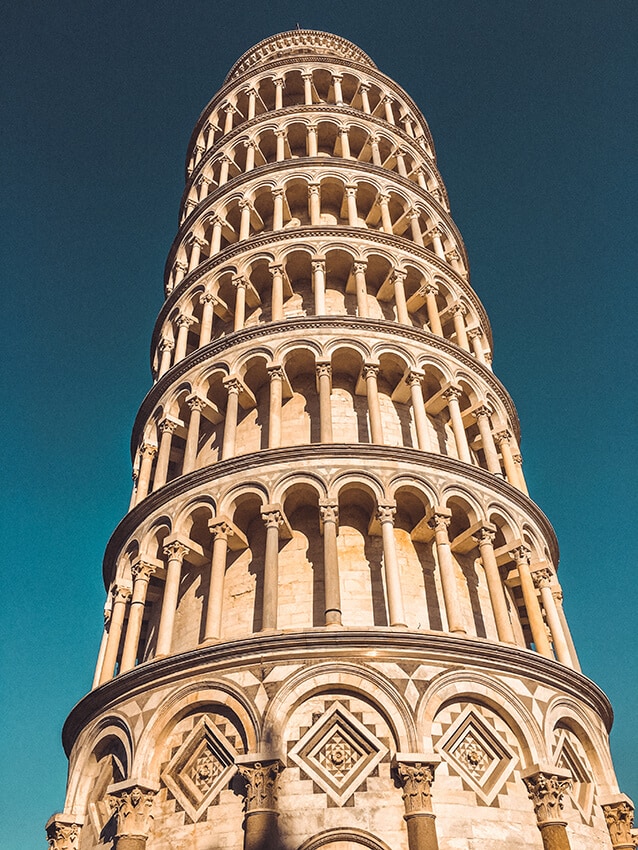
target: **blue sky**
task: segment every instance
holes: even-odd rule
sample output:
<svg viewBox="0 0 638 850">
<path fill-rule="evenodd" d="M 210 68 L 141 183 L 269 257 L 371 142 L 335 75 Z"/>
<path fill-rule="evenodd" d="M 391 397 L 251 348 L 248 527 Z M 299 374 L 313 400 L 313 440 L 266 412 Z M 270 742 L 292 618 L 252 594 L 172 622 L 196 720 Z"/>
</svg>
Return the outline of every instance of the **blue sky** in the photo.
<svg viewBox="0 0 638 850">
<path fill-rule="evenodd" d="M 137 408 L 150 384 L 148 353 L 152 326 L 162 300 L 162 268 L 177 225 L 186 144 L 196 119 L 238 56 L 262 38 L 297 25 L 335 32 L 356 42 L 418 102 L 430 124 L 456 221 L 469 250 L 473 284 L 493 321 L 496 371 L 517 403 L 523 431 L 522 447 L 530 491 L 556 527 L 562 553 L 560 570 L 566 609 L 585 672 L 607 691 L 617 714 L 611 743 L 622 790 L 638 800 L 636 713 L 637 685 L 635 558 L 630 530 L 635 517 L 636 311 L 636 180 L 638 4 L 581 0 L 522 2 L 381 3 L 203 2 L 23 2 L 4 9 L 0 62 L 3 81 L 0 248 L 4 280 L 4 448 L 2 609 L 3 727 L 3 847 L 7 850 L 44 847 L 43 822 L 63 805 L 66 765 L 59 734 L 66 714 L 90 686 L 101 629 L 101 559 L 108 537 L 126 509 L 130 492 L 129 436 Z"/>
</svg>

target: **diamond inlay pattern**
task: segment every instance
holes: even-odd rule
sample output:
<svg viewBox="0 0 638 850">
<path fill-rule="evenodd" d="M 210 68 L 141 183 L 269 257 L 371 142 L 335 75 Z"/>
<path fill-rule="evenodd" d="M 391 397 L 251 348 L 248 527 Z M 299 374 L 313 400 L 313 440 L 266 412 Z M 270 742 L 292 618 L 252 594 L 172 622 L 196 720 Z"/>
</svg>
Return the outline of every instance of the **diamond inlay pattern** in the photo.
<svg viewBox="0 0 638 850">
<path fill-rule="evenodd" d="M 475 735 L 469 730 L 454 751 L 455 757 L 465 765 L 466 769 L 475 779 L 479 780 L 494 762 L 494 756 L 485 749 Z"/>
</svg>

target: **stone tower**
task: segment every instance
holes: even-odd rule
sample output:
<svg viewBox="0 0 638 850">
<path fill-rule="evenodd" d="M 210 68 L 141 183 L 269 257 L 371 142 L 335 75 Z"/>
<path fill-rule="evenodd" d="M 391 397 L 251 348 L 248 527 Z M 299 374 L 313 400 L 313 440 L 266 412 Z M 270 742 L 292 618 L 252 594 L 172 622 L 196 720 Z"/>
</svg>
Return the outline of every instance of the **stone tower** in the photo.
<svg viewBox="0 0 638 850">
<path fill-rule="evenodd" d="M 243 850 L 452 850 L 584 849 L 631 848 L 632 803 L 618 791 L 607 743 L 612 713 L 605 695 L 581 673 L 561 605 L 557 542 L 549 521 L 527 494 L 518 445 L 519 425 L 513 401 L 491 369 L 491 331 L 485 310 L 470 285 L 466 249 L 451 216 L 427 123 L 415 103 L 354 44 L 326 33 L 301 30 L 268 38 L 241 57 L 199 119 L 191 139 L 179 229 L 167 261 L 165 295 L 152 340 L 154 384 L 143 401 L 133 429 L 134 487 L 130 510 L 115 530 L 104 556 L 105 626 L 93 690 L 73 709 L 63 732 L 70 765 L 66 808 L 46 825 L 52 850 Z"/>
</svg>

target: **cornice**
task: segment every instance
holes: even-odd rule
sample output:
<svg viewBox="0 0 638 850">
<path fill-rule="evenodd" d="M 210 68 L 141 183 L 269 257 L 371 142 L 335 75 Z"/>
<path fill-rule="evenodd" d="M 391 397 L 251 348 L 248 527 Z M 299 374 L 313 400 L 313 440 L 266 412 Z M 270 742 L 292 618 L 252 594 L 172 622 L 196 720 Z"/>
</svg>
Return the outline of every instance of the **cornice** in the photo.
<svg viewBox="0 0 638 850">
<path fill-rule="evenodd" d="M 305 61 L 327 65 L 331 71 L 338 66 L 365 73 L 368 78 L 375 79 L 383 84 L 401 98 L 412 111 L 415 119 L 420 123 L 432 152 L 432 157 L 436 159 L 435 147 L 427 121 L 419 108 L 407 92 L 392 79 L 377 69 L 349 60 L 338 57 L 324 57 L 317 55 L 310 54 L 275 60 L 264 64 L 260 69 L 277 68 Z M 185 171 L 187 168 L 191 153 L 204 123 L 209 117 L 211 111 L 219 100 L 224 100 L 231 91 L 250 81 L 254 75 L 254 69 L 251 70 L 223 85 L 210 100 L 198 118 L 188 143 Z"/>
<path fill-rule="evenodd" d="M 210 193 L 179 226 L 168 253 L 164 274 L 165 285 L 167 284 L 175 254 L 186 236 L 193 220 L 201 216 L 218 203 L 226 195 L 230 195 L 239 190 L 247 183 L 255 182 L 277 172 L 298 171 L 302 168 L 326 168 L 326 163 L 337 170 L 349 170 L 382 176 L 388 181 L 402 186 L 432 207 L 454 234 L 468 266 L 469 260 L 466 247 L 459 229 L 452 218 L 451 212 L 441 205 L 433 196 L 409 179 L 382 167 L 338 157 L 309 157 L 301 159 L 287 160 L 262 166 L 236 176 Z M 403 236 L 396 237 L 413 244 L 412 239 Z M 265 235 L 279 231 L 266 231 Z"/>
<path fill-rule="evenodd" d="M 134 423 L 131 439 L 131 452 L 133 457 L 137 447 L 139 434 L 162 394 L 192 368 L 222 354 L 233 347 L 254 339 L 261 339 L 281 333 L 290 333 L 294 331 L 309 331 L 315 328 L 339 329 L 370 332 L 414 341 L 447 354 L 480 376 L 496 394 L 507 409 L 517 440 L 520 440 L 520 425 L 514 402 L 502 383 L 489 368 L 456 344 L 430 332 L 394 322 L 357 317 L 328 315 L 324 317 L 310 316 L 300 317 L 248 327 L 231 333 L 195 350 L 172 367 L 152 386 L 143 400 Z"/>
<path fill-rule="evenodd" d="M 427 248 L 418 245 L 411 240 L 381 231 L 372 231 L 367 228 L 357 228 L 346 225 L 319 227 L 309 225 L 289 230 L 273 231 L 231 244 L 218 253 L 200 263 L 192 272 L 188 273 L 163 304 L 159 316 L 164 317 L 171 306 L 188 287 L 208 274 L 218 266 L 222 266 L 246 252 L 270 247 L 281 243 L 306 240 L 313 237 L 324 239 L 331 238 L 355 239 L 357 243 L 366 242 L 399 249 L 429 263 L 451 279 L 475 307 L 492 348 L 493 344 L 491 326 L 486 311 L 469 282 L 462 277 L 448 264 Z M 160 325 L 158 316 L 151 343 L 151 356 L 156 343 Z"/>
<path fill-rule="evenodd" d="M 336 460 L 350 460 L 355 470 L 357 463 L 365 468 L 374 468 L 374 462 L 387 461 L 399 462 L 420 470 L 435 470 L 449 474 L 451 480 L 462 480 L 480 485 L 515 504 L 523 512 L 532 517 L 544 535 L 554 564 L 558 569 L 559 552 L 556 534 L 547 516 L 531 498 L 504 480 L 481 468 L 449 457 L 412 448 L 366 444 L 334 444 L 311 444 L 303 446 L 305 468 L 316 462 L 326 463 Z M 134 531 L 147 517 L 167 504 L 173 499 L 198 487 L 209 484 L 230 475 L 249 471 L 253 473 L 261 467 L 272 465 L 299 467 L 299 445 L 276 449 L 267 449 L 220 461 L 176 478 L 145 498 L 125 515 L 115 529 L 107 545 L 103 561 L 103 575 L 106 587 L 111 580 L 113 567 L 122 547 Z"/>
<path fill-rule="evenodd" d="M 183 680 L 185 675 L 204 677 L 211 674 L 222 675 L 230 665 L 243 666 L 303 659 L 309 668 L 315 662 L 346 659 L 363 665 L 373 657 L 375 662 L 397 659 L 427 662 L 433 659 L 452 668 L 467 670 L 470 680 L 472 669 L 488 670 L 514 677 L 534 680 L 584 703 L 600 717 L 610 732 L 613 721 L 613 711 L 607 696 L 596 684 L 585 676 L 557 662 L 539 655 L 533 651 L 482 639 L 456 637 L 451 635 L 374 627 L 366 630 L 345 628 L 337 632 L 320 628 L 284 633 L 272 633 L 231 641 L 144 663 L 91 691 L 72 710 L 63 728 L 63 746 L 68 757 L 80 731 L 101 714 L 114 709 L 118 702 L 157 687 L 168 686 Z"/>
</svg>

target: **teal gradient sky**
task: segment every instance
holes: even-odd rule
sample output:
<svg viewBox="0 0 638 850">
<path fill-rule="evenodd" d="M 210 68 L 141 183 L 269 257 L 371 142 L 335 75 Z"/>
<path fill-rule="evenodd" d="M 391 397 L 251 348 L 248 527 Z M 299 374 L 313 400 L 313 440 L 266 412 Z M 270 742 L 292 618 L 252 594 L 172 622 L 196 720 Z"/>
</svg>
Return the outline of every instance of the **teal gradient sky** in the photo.
<svg viewBox="0 0 638 850">
<path fill-rule="evenodd" d="M 615 0 L 448 2 L 247 2 L 38 2 L 8 3 L 1 18 L 0 71 L 3 80 L 0 247 L 3 273 L 3 550 L 1 610 L 3 752 L 0 800 L 3 850 L 45 848 L 43 823 L 63 807 L 66 766 L 59 733 L 69 709 L 89 689 L 102 627 L 101 559 L 108 537 L 127 508 L 130 491 L 129 436 L 135 413 L 150 385 L 149 348 L 152 326 L 162 302 L 162 268 L 177 226 L 186 146 L 193 124 L 235 60 L 258 40 L 296 26 L 329 30 L 355 42 L 414 98 L 430 123 L 455 219 L 468 247 L 473 283 L 491 318 L 495 343 L 494 369 L 514 398 L 522 424 L 522 447 L 531 494 L 547 514 L 559 535 L 565 606 L 585 672 L 607 692 L 616 711 L 612 748 L 622 790 L 638 801 L 636 594 L 636 559 L 630 532 L 636 516 L 637 195 L 638 3 Z"/>
</svg>

